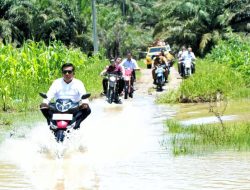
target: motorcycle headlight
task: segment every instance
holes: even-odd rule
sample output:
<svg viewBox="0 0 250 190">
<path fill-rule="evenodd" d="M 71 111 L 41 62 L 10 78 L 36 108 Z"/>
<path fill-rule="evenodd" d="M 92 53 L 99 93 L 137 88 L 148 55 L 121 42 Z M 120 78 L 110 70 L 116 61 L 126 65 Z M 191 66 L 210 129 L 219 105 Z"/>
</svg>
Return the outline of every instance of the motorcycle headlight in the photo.
<svg viewBox="0 0 250 190">
<path fill-rule="evenodd" d="M 70 102 L 66 103 L 62 103 L 64 104 L 57 102 L 56 103 L 56 109 L 61 112 L 65 112 L 68 111 L 69 108 L 70 110 L 71 104 Z"/>
<path fill-rule="evenodd" d="M 110 79 L 110 81 L 114 82 L 116 79 L 114 76 L 112 76 L 108 79 Z"/>
</svg>

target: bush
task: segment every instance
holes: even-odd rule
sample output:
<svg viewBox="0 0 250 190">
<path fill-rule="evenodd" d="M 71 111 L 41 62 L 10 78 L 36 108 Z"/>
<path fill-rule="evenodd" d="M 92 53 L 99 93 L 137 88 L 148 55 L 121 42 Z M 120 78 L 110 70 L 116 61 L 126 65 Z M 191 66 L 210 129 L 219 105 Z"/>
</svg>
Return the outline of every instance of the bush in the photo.
<svg viewBox="0 0 250 190">
<path fill-rule="evenodd" d="M 241 88 L 245 86 L 244 81 L 241 74 L 233 70 L 228 66 L 210 62 L 206 60 L 202 61 L 202 60 L 197 62 L 197 73 L 188 79 L 189 80 L 184 80 L 179 89 L 180 93 L 179 101 L 198 102 L 205 102 L 213 100 L 217 95 L 219 93 L 225 96 L 229 96 L 233 97 L 234 92 L 239 92 Z"/>
<path fill-rule="evenodd" d="M 243 74 L 245 82 L 248 86 L 249 88 L 250 82 L 250 41 L 235 34 L 230 36 L 230 38 L 226 41 L 220 41 L 218 45 L 214 48 L 210 54 L 206 56 L 206 59 L 212 61 L 212 62 L 216 61 L 217 63 L 229 65 L 230 66 L 237 71 Z"/>
<path fill-rule="evenodd" d="M 0 73 L 1 71 L 0 79 L 1 83 L 0 84 L 0 105 L 4 111 L 9 109 L 20 110 L 18 111 L 34 109 L 37 108 L 41 99 L 38 95 L 38 92 L 46 92 L 54 79 L 61 77 L 61 65 L 66 62 L 72 62 L 76 67 L 76 77 L 83 81 L 87 90 L 95 95 L 99 91 L 101 90 L 101 83 L 98 77 L 100 72 L 107 63 L 105 59 L 102 59 L 100 55 L 89 58 L 78 49 L 69 48 L 69 49 L 60 42 L 54 42 L 47 46 L 42 42 L 37 43 L 32 41 L 28 41 L 21 48 L 17 49 L 10 45 L 6 45 L 0 44 Z"/>
</svg>

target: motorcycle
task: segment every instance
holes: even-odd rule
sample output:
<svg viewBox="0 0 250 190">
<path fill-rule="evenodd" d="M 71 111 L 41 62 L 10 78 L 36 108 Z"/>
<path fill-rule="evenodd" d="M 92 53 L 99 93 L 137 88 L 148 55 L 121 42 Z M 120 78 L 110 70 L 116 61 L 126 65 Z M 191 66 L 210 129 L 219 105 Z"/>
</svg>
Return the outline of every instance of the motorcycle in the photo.
<svg viewBox="0 0 250 190">
<path fill-rule="evenodd" d="M 118 81 L 120 78 L 120 76 L 116 74 L 107 74 L 108 82 L 108 86 L 106 95 L 108 103 L 117 102 L 119 100 L 118 93 Z"/>
<path fill-rule="evenodd" d="M 164 85 L 165 79 L 164 73 L 165 71 L 165 65 L 158 65 L 157 67 L 156 65 L 156 69 L 155 71 L 156 75 L 156 79 L 157 91 L 161 91 L 163 90 L 162 86 Z"/>
<path fill-rule="evenodd" d="M 57 142 L 63 142 L 65 137 L 65 132 L 69 133 L 74 127 L 76 123 L 76 117 L 73 116 L 73 113 L 79 110 L 81 105 L 80 106 L 80 101 L 78 102 L 73 102 L 72 100 L 68 99 L 57 99 L 55 103 L 49 103 L 48 108 L 49 110 L 53 112 L 52 118 L 50 122 L 50 130 L 52 130 L 54 134 L 55 138 Z M 85 99 L 89 98 L 91 94 L 87 92 L 87 94 L 82 95 L 81 99 Z M 47 95 L 44 93 L 39 93 L 39 94 L 42 98 L 47 99 Z"/>
<path fill-rule="evenodd" d="M 133 87 L 133 69 L 129 68 L 125 68 L 124 79 L 125 84 L 124 85 L 124 99 L 127 99 L 128 97 L 128 96 L 132 98 L 133 98 L 133 90 L 134 92 Z"/>
<path fill-rule="evenodd" d="M 191 76 L 192 72 L 191 74 L 192 60 L 193 59 L 188 59 L 184 61 L 184 66 L 183 64 L 184 68 L 184 76 L 187 77 Z"/>
</svg>

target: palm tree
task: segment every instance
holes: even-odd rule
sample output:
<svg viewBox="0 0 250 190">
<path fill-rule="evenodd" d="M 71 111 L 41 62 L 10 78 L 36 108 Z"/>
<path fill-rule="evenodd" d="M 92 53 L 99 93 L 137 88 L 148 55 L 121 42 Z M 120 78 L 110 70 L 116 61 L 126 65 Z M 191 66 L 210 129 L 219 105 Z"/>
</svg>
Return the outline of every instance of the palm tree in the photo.
<svg viewBox="0 0 250 190">
<path fill-rule="evenodd" d="M 9 0 L 5 0 L 0 2 L 0 13 L 1 11 L 0 18 L 0 35 L 2 39 L 5 43 L 11 43 L 15 42 L 17 45 L 21 45 L 24 41 L 25 40 L 30 38 L 31 36 L 31 26 L 30 24 L 33 17 L 34 12 L 36 12 L 36 8 L 35 7 L 31 2 L 23 0 L 24 1 L 20 1 L 14 2 Z"/>
<path fill-rule="evenodd" d="M 162 6 L 161 11 L 168 12 L 161 17 L 159 24 L 157 24 L 154 33 L 154 37 L 160 37 L 171 40 L 175 42 L 180 45 L 184 44 L 188 44 L 192 45 L 195 49 L 199 49 L 201 53 L 202 53 L 210 48 L 227 31 L 228 23 L 224 21 L 227 19 L 225 13 L 224 1 L 218 0 L 194 0 L 182 1 L 180 0 L 175 2 L 171 1 L 171 5 Z"/>
<path fill-rule="evenodd" d="M 228 16 L 227 22 L 231 25 L 234 30 L 239 32 L 241 31 L 245 31 L 249 32 L 250 30 L 250 28 L 248 28 L 250 17 L 250 4 L 249 0 L 228 0 L 225 6 Z"/>
</svg>

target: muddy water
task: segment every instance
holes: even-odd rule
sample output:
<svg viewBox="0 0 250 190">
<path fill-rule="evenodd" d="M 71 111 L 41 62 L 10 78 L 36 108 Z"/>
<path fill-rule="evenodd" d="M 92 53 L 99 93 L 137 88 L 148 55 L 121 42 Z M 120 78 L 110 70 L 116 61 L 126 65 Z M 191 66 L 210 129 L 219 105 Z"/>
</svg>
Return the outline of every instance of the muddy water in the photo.
<svg viewBox="0 0 250 190">
<path fill-rule="evenodd" d="M 169 106 L 156 106 L 153 102 L 153 98 L 136 96 L 133 100 L 124 101 L 123 105 L 110 105 L 101 99 L 93 101 L 91 105 L 93 111 L 90 117 L 86 120 L 85 125 L 78 133 L 73 133 L 69 140 L 62 146 L 58 146 L 54 141 L 53 137 L 43 122 L 39 123 L 35 123 L 36 127 L 24 136 L 20 135 L 21 138 L 11 138 L 2 143 L 0 150 L 0 190 L 6 190 L 18 189 L 45 190 L 140 190 L 190 189 L 250 189 L 250 153 L 224 152 L 219 152 L 214 154 L 174 157 L 171 151 L 171 145 L 166 147 L 161 145 L 168 141 L 169 137 L 164 130 L 162 121 L 175 115 L 176 113 L 176 108 Z M 63 157 L 58 158 L 57 154 L 59 150 L 63 150 Z"/>
</svg>

